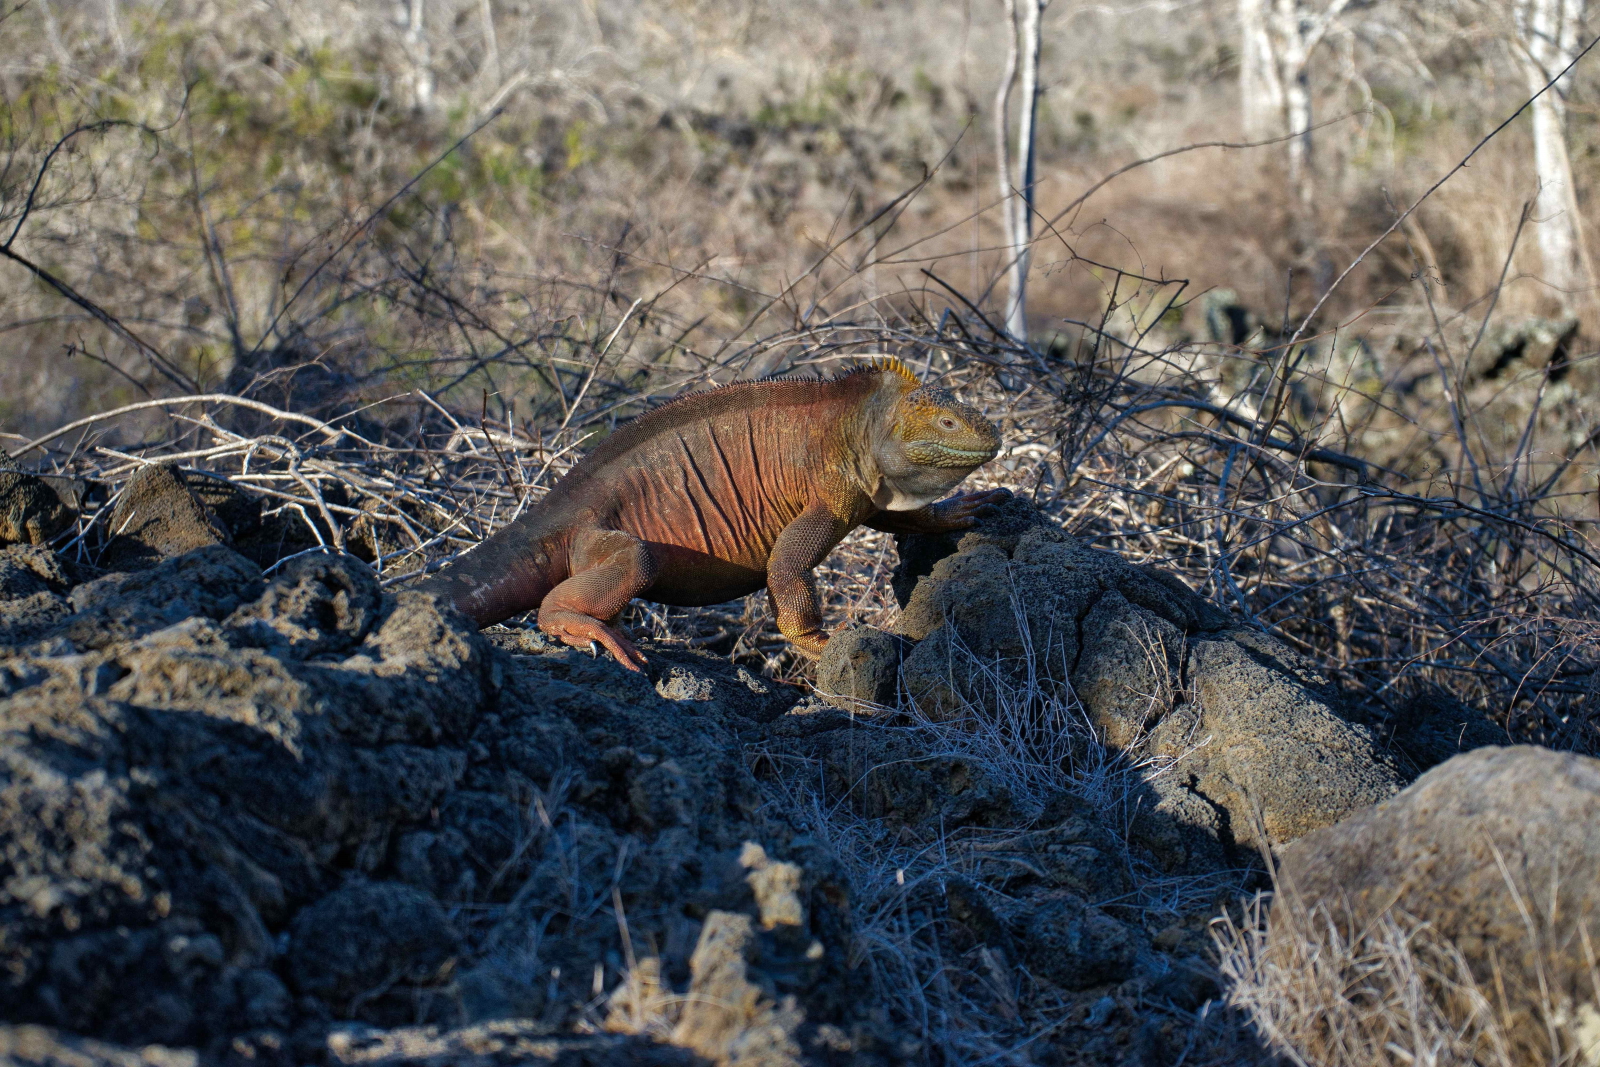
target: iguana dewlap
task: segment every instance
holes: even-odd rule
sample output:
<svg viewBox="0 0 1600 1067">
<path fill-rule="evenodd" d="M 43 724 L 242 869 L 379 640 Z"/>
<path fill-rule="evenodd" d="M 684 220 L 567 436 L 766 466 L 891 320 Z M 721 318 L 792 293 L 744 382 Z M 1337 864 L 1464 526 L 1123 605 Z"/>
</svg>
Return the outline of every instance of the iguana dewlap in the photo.
<svg viewBox="0 0 1600 1067">
<path fill-rule="evenodd" d="M 894 533 L 941 532 L 971 527 L 982 510 L 1009 495 L 999 489 L 933 503 L 999 450 L 999 434 L 987 418 L 940 387 L 922 385 L 902 363 L 889 360 L 830 379 L 778 378 L 735 384 L 676 399 L 619 428 L 566 474 L 536 506 L 420 586 L 446 596 L 481 627 L 538 606 L 539 629 L 571 646 L 590 647 L 597 641 L 624 665 L 638 670 L 645 659 L 615 627 L 616 616 L 636 596 L 676 606 L 709 605 L 768 588 L 781 632 L 804 654 L 818 657 L 827 641 L 811 570 L 858 524 Z"/>
</svg>

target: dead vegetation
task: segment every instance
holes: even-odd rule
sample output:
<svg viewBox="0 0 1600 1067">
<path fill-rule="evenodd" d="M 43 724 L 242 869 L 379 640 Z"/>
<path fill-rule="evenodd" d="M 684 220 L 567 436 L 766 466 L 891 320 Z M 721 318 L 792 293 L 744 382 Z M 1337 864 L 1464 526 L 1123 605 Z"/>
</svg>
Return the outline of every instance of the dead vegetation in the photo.
<svg viewBox="0 0 1600 1067">
<path fill-rule="evenodd" d="M 1318 270 L 1287 238 L 1287 205 L 1270 199 L 1281 168 L 1262 154 L 1191 151 L 1121 177 L 1036 239 L 1034 309 L 1052 328 L 1029 350 L 998 328 L 987 138 L 968 131 L 967 98 L 988 98 L 994 57 L 983 25 L 971 26 L 972 68 L 875 83 L 860 74 L 883 49 L 945 32 L 909 6 L 891 26 L 848 44 L 841 33 L 763 83 L 733 56 L 796 28 L 781 15 L 692 18 L 667 29 L 694 39 L 693 54 L 665 74 L 636 76 L 647 48 L 619 35 L 624 18 L 606 17 L 600 49 L 578 13 L 547 35 L 515 38 L 499 6 L 431 59 L 436 98 L 453 93 L 468 103 L 447 114 L 410 106 L 412 56 L 379 18 L 319 51 L 312 29 L 257 15 L 278 42 L 258 63 L 215 60 L 238 51 L 227 27 L 183 16 L 115 24 L 68 6 L 65 26 L 26 21 L 55 71 L 13 62 L 5 70 L 5 247 L 83 294 L 83 304 L 39 286 L 5 297 L 8 342 L 27 355 L 5 372 L 7 451 L 21 468 L 42 474 L 77 511 L 52 544 L 90 567 L 116 534 L 120 489 L 154 462 L 226 479 L 265 497 L 272 566 L 300 552 L 349 551 L 372 564 L 387 587 L 460 555 L 538 499 L 595 437 L 668 396 L 760 373 L 819 373 L 871 353 L 895 354 L 978 401 L 1004 428 L 1007 451 L 973 481 L 1009 486 L 1079 536 L 1139 561 L 1173 568 L 1196 590 L 1279 638 L 1337 677 L 1366 720 L 1417 766 L 1433 742 L 1414 731 L 1429 709 L 1458 703 L 1499 721 L 1514 739 L 1600 753 L 1600 549 L 1592 339 L 1554 311 L 1527 261 L 1526 132 L 1515 126 L 1411 219 L 1311 322 Z M 1456 958 L 1397 918 L 1359 944 L 1271 956 L 1259 909 L 1223 925 L 1220 952 L 1233 1007 L 1304 1063 L 1512 1061 L 1496 1037 L 1494 1007 Z M 994 1063 L 1048 1033 L 1070 1008 L 1033 999 L 996 961 L 945 957 L 912 903 L 916 892 L 969 873 L 974 856 L 995 845 L 974 835 L 909 844 L 811 789 L 803 767 L 770 799 L 800 813 L 848 870 L 861 961 L 902 1023 L 955 1062 Z M 1320 256 L 1340 268 L 1515 101 L 1491 92 L 1445 103 L 1494 59 L 1461 57 L 1469 25 L 1421 52 L 1437 76 L 1322 87 L 1329 104 L 1366 94 L 1356 133 L 1336 146 L 1320 206 Z M 1225 60 L 1214 28 L 1153 62 L 1174 67 L 1169 78 L 1120 81 L 1083 62 L 1081 84 L 1055 87 L 1040 212 L 1054 218 L 1085 186 L 1149 150 L 1222 137 L 1213 118 Z M 973 722 L 915 724 L 1040 802 L 1062 784 L 1113 821 L 1128 789 L 1070 702 L 1031 691 L 1012 694 L 1012 734 L 973 729 Z M 627 621 L 663 643 L 681 643 L 803 681 L 810 668 L 787 652 L 762 598 L 690 612 L 639 603 Z M 863 531 L 818 570 L 829 620 L 892 623 L 888 536 Z M 1178 910 L 1228 887 L 1146 879 L 1124 908 Z M 1184 1063 L 1239 1062 L 1220 1016 L 1199 1018 Z M 536 970 L 538 945 L 506 946 L 512 969 Z M 705 86 L 673 96 L 668 82 L 699 78 Z"/>
<path fill-rule="evenodd" d="M 1258 894 L 1240 909 L 1228 911 L 1212 924 L 1221 968 L 1229 983 L 1228 1004 L 1249 1015 L 1270 1048 L 1297 1064 L 1344 1065 L 1480 1064 L 1495 1067 L 1544 1062 L 1556 1067 L 1586 1067 L 1600 1057 L 1600 1015 L 1591 1003 L 1548 995 L 1537 1006 L 1534 1020 L 1506 1002 L 1503 983 L 1476 976 L 1460 948 L 1415 918 L 1391 911 L 1365 929 L 1353 932 L 1324 906 L 1306 907 L 1289 897 Z M 1553 974 L 1555 954 L 1543 943 L 1550 916 L 1527 911 L 1525 935 L 1532 952 L 1547 953 Z M 1600 990 L 1600 974 L 1592 965 L 1591 989 Z"/>
</svg>

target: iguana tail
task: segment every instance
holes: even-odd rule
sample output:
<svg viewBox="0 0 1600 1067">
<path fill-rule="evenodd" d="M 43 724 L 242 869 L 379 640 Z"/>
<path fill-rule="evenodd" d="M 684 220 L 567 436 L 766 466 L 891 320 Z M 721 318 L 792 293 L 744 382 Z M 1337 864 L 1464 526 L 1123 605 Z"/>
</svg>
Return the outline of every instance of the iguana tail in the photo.
<svg viewBox="0 0 1600 1067">
<path fill-rule="evenodd" d="M 550 590 L 564 578 L 564 552 L 548 535 L 537 504 L 533 510 L 506 526 L 437 573 L 416 583 L 412 588 L 446 598 L 480 628 L 538 607 Z"/>
</svg>

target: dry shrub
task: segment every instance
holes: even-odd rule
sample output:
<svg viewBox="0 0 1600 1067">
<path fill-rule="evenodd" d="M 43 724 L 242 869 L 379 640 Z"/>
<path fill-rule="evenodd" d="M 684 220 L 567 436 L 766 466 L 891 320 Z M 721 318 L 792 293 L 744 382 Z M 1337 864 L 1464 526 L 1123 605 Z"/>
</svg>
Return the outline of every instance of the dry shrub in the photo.
<svg viewBox="0 0 1600 1067">
<path fill-rule="evenodd" d="M 907 3 L 604 0 L 595 3 L 429 0 L 420 36 L 388 5 L 169 3 L 24 5 L 6 18 L 10 56 L 0 76 L 0 233 L 18 222 L 36 169 L 65 132 L 104 119 L 133 123 L 75 137 L 40 187 L 16 247 L 125 319 L 166 358 L 166 372 L 45 288 L 13 284 L 0 295 L 0 327 L 17 357 L 0 372 L 0 416 L 18 433 L 161 391 L 239 388 L 261 372 L 315 361 L 360 383 L 367 398 L 420 386 L 463 408 L 484 388 L 531 408 L 570 349 L 523 361 L 529 334 L 594 337 L 593 326 L 645 293 L 657 344 L 687 362 L 726 355 L 725 344 L 814 323 L 815 298 L 877 326 L 895 318 L 873 302 L 930 286 L 924 268 L 987 307 L 1001 259 L 987 119 L 1004 36 L 992 11 L 948 0 Z M 1139 157 L 1201 141 L 1238 142 L 1235 24 L 1227 7 L 1053 6 L 1047 16 L 1041 171 L 1036 330 L 1098 318 L 1107 264 L 1232 291 L 1272 326 L 1309 308 L 1326 276 L 1391 221 L 1394 209 L 1440 174 L 1521 92 L 1490 24 L 1474 25 L 1452 5 L 1359 5 L 1338 53 L 1319 57 L 1312 74 L 1321 118 L 1314 248 L 1294 245 L 1280 147 L 1185 152 L 1133 172 L 1061 215 L 1091 181 Z M 1502 314 L 1549 313 L 1532 240 L 1509 248 L 1532 183 L 1524 129 L 1510 128 L 1405 230 L 1457 308 L 1477 307 L 1494 289 Z M 1408 282 L 1419 266 L 1399 243 L 1384 247 L 1334 295 L 1322 327 L 1373 309 L 1400 335 L 1428 325 Z M 1202 316 L 1178 303 L 1167 339 L 1206 337 Z M 892 240 L 830 251 L 834 238 L 861 224 Z M 926 170 L 931 178 L 914 203 L 877 215 Z M 456 153 L 420 172 L 499 107 L 505 111 Z M 1594 91 L 1585 69 L 1569 93 L 1577 117 Z M 773 300 L 814 269 L 821 284 Z M 1575 159 L 1590 128 L 1574 118 Z"/>
<path fill-rule="evenodd" d="M 1596 1003 L 1552 1003 L 1547 996 L 1536 1006 L 1533 1016 L 1508 1004 L 1499 982 L 1478 978 L 1459 948 L 1434 934 L 1426 923 L 1392 912 L 1355 934 L 1322 905 L 1309 908 L 1287 896 L 1270 897 L 1258 895 L 1235 913 L 1226 913 L 1211 925 L 1222 971 L 1229 980 L 1228 1003 L 1248 1016 L 1270 1047 L 1297 1064 L 1338 1067 L 1480 1064 L 1486 1067 L 1514 1067 L 1536 1063 L 1562 1067 L 1594 1067 L 1600 1060 L 1600 971 L 1595 974 Z M 1538 930 L 1530 930 L 1527 937 L 1537 946 Z M 1565 965 L 1551 954 L 1549 964 Z"/>
<path fill-rule="evenodd" d="M 623 301 L 575 280 L 546 287 L 557 307 L 511 314 L 501 292 L 438 280 L 431 308 L 417 277 L 391 279 L 420 298 L 395 314 L 458 340 L 407 371 L 459 378 L 485 372 L 519 395 L 403 390 L 389 373 L 368 384 L 318 378 L 316 361 L 265 371 L 240 385 L 240 399 L 146 401 L 12 449 L 26 465 L 116 488 L 142 464 L 171 461 L 205 468 L 265 494 L 305 547 L 355 548 L 391 582 L 441 565 L 534 503 L 594 436 L 672 394 L 769 369 L 827 374 L 855 355 L 889 352 L 976 400 L 1001 424 L 1007 449 L 969 485 L 1010 485 L 1077 534 L 1139 562 L 1158 562 L 1187 577 L 1191 585 L 1317 661 L 1355 697 L 1361 715 L 1382 732 L 1400 733 L 1422 703 L 1446 698 L 1491 715 L 1515 737 L 1588 752 L 1597 748 L 1600 562 L 1584 497 L 1596 440 L 1569 437 L 1566 420 L 1546 417 L 1552 394 L 1592 381 L 1590 365 L 1514 363 L 1516 377 L 1473 375 L 1461 348 L 1434 330 L 1403 365 L 1418 378 L 1405 390 L 1361 377 L 1380 334 L 1255 347 L 1160 339 L 1161 323 L 1182 289 L 1113 271 L 1105 278 L 1106 312 L 1051 349 L 1027 351 L 996 331 L 975 303 L 933 286 L 883 295 L 868 309 L 824 302 L 838 283 L 822 268 L 793 287 L 790 299 L 812 301 L 812 320 L 726 343 L 718 353 L 686 352 L 672 341 L 678 320 L 656 290 Z M 761 598 L 689 612 L 640 605 L 631 621 L 656 636 L 735 656 L 780 677 L 803 678 Z M 896 613 L 885 586 L 893 555 L 886 535 L 858 532 L 818 573 L 829 618 L 892 626 Z M 111 500 L 94 497 L 62 546 L 93 563 Z M 870 251 L 884 236 L 866 232 L 840 242 L 841 253 Z M 1456 387 L 1463 380 L 1498 393 L 1480 404 Z M 120 447 L 104 430 L 146 438 Z"/>
</svg>

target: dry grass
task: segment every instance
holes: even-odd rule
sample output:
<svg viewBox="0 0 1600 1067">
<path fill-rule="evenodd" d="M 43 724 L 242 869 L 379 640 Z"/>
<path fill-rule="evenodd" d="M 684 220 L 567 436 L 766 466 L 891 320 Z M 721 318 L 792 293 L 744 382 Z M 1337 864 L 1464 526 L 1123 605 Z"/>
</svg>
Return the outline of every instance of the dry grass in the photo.
<svg viewBox="0 0 1600 1067">
<path fill-rule="evenodd" d="M 1412 5 L 1367 5 L 1383 23 L 1317 72 L 1320 115 L 1370 108 L 1321 132 L 1317 247 L 1292 246 L 1276 150 L 1200 149 L 1133 170 L 1039 232 L 1032 350 L 994 329 L 997 221 L 982 117 L 1000 54 L 991 22 L 940 0 L 881 6 L 618 3 L 442 6 L 429 34 L 435 103 L 411 108 L 415 62 L 401 30 L 368 8 L 29 4 L 3 23 L 17 46 L 0 63 L 0 231 L 24 223 L 14 248 L 114 313 L 149 349 L 120 340 L 42 286 L 13 284 L 0 299 L 0 328 L 16 357 L 0 373 L 5 445 L 24 467 L 91 484 L 79 522 L 56 546 L 86 564 L 97 560 L 118 490 L 144 464 L 176 461 L 260 492 L 303 549 L 356 551 L 391 585 L 457 556 L 537 500 L 597 434 L 678 392 L 768 372 L 824 372 L 855 356 L 889 351 L 977 400 L 1004 429 L 1006 452 L 973 483 L 1009 485 L 1087 541 L 1159 565 L 1321 664 L 1379 733 L 1396 734 L 1422 701 L 1457 700 L 1530 742 L 1600 752 L 1600 547 L 1594 537 L 1600 383 L 1587 336 L 1560 338 L 1554 299 L 1537 278 L 1525 129 L 1513 125 L 1353 275 L 1300 343 L 1286 344 L 1328 264 L 1340 268 L 1520 97 L 1502 52 L 1470 21 L 1409 22 Z M 1053 6 L 1039 206 L 1052 218 L 1113 167 L 1186 143 L 1236 139 L 1227 11 L 1203 4 L 1179 34 L 1144 8 Z M 860 961 L 905 1027 L 965 1063 L 1020 1057 L 1069 1012 L 993 975 L 983 960 L 949 960 L 912 901 L 970 863 L 970 839 L 911 846 L 814 789 L 798 769 L 775 797 L 850 858 Z M 1452 950 L 1403 925 L 1289 960 L 1263 953 L 1258 916 L 1237 922 L 1223 940 L 1237 1002 L 1286 1048 L 1311 1049 L 1315 1018 L 1336 1018 L 1351 1044 L 1305 1062 L 1497 1062 L 1494 1012 L 1479 1011 Z M 1036 801 L 1064 783 L 1114 824 L 1129 787 L 1161 767 L 1130 768 L 1094 738 L 1067 694 L 1003 693 L 1005 730 L 977 721 L 910 726 Z M 791 681 L 806 678 L 759 597 L 693 612 L 638 605 L 628 622 L 651 637 L 719 652 Z M 894 625 L 888 537 L 859 531 L 818 570 L 829 620 Z M 1127 908 L 1183 910 L 1210 887 L 1151 880 Z M 1575 144 L 1589 145 L 1594 84 L 1586 72 L 1572 91 Z M 59 136 L 97 118 L 142 123 L 81 132 L 28 190 Z M 502 948 L 512 969 L 541 970 L 538 941 Z M 601 881 L 587 880 L 586 919 L 605 919 Z M 45 441 L 37 436 L 88 412 L 97 418 Z M 506 113 L 447 152 L 500 105 Z"/>
<path fill-rule="evenodd" d="M 1258 895 L 1236 913 L 1225 913 L 1211 927 L 1224 973 L 1230 981 L 1228 1002 L 1249 1017 L 1271 1048 L 1296 1064 L 1332 1067 L 1477 1065 L 1507 1067 L 1537 1063 L 1560 1067 L 1591 1067 L 1600 1061 L 1600 1012 L 1593 1003 L 1553 1003 L 1547 995 L 1532 1011 L 1506 1003 L 1503 987 L 1475 976 L 1462 952 L 1423 923 L 1399 914 L 1388 914 L 1355 935 L 1320 906 L 1308 908 L 1282 896 L 1268 908 L 1269 897 Z M 1567 965 L 1551 956 L 1552 974 Z M 1592 988 L 1600 998 L 1599 973 Z"/>
</svg>

